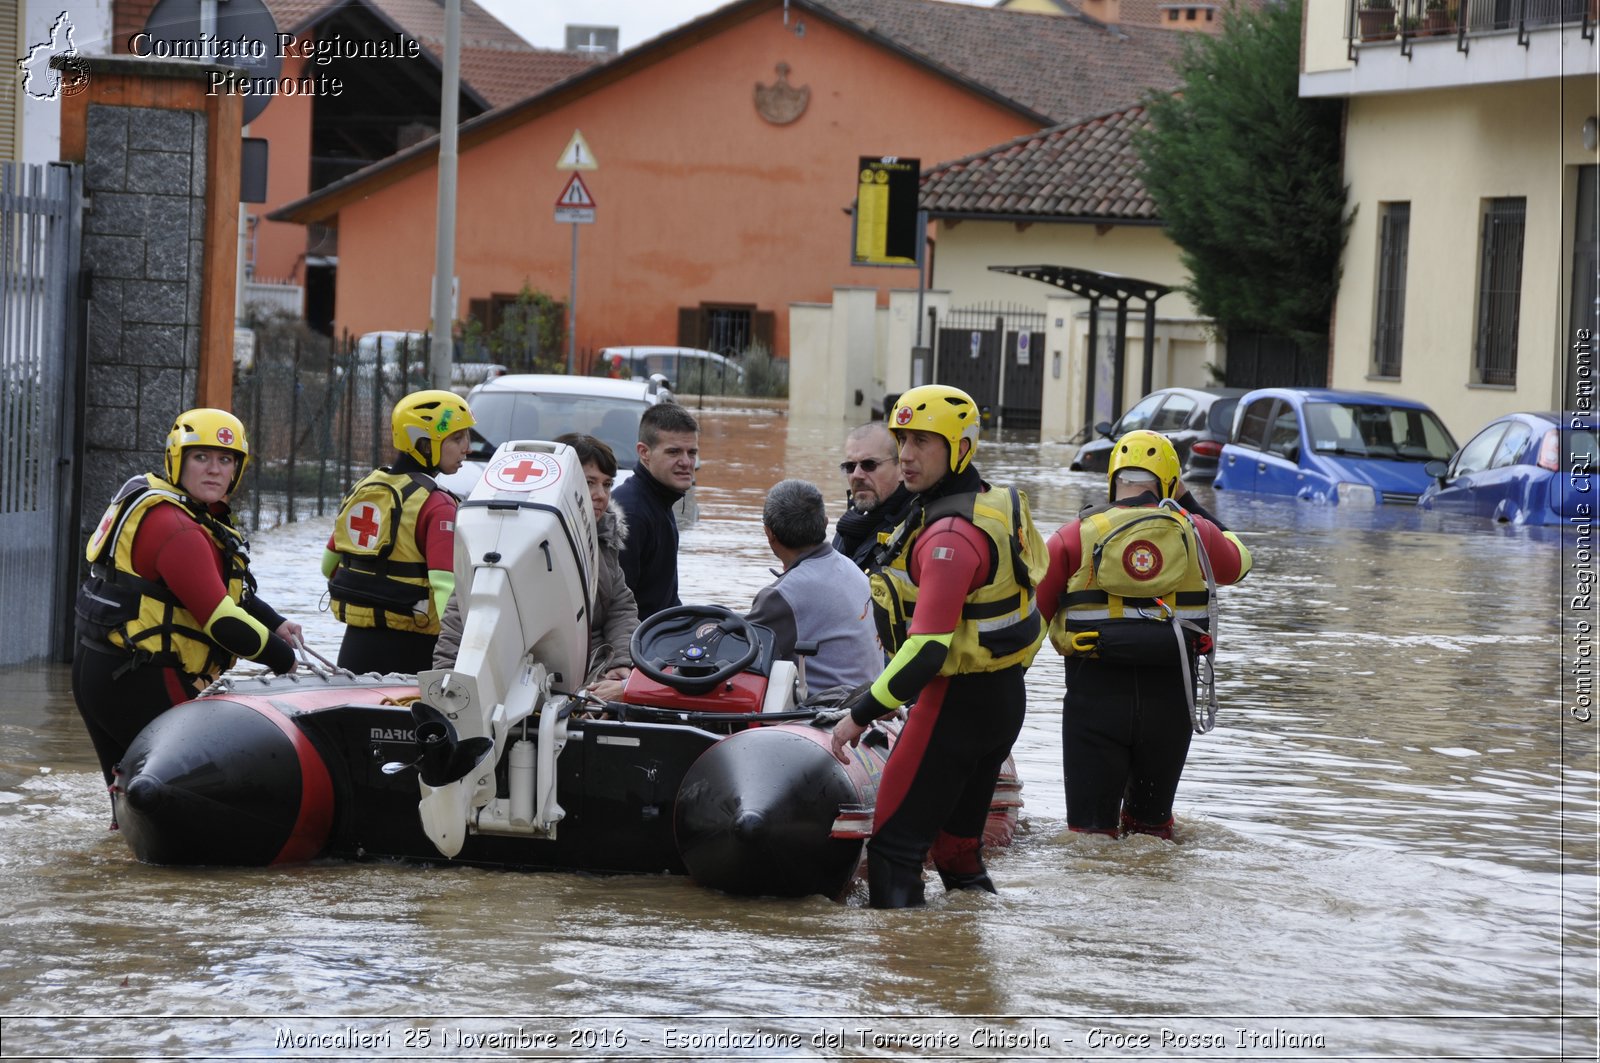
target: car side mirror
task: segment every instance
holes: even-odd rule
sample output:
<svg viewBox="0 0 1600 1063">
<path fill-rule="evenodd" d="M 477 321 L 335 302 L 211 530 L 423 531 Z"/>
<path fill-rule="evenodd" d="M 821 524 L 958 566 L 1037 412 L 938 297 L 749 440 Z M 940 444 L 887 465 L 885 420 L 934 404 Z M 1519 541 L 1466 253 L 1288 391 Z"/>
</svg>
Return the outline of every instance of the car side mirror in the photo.
<svg viewBox="0 0 1600 1063">
<path fill-rule="evenodd" d="M 1285 447 L 1283 451 L 1283 455 L 1286 460 L 1292 463 L 1298 463 L 1300 447 L 1298 443 L 1292 443 Z"/>
<path fill-rule="evenodd" d="M 1102 421 L 1095 424 L 1095 431 L 1106 438 L 1109 439 L 1113 438 L 1112 434 L 1113 426 L 1111 422 L 1107 421 Z"/>
<path fill-rule="evenodd" d="M 1424 466 L 1425 473 L 1443 485 L 1448 474 L 1449 468 L 1448 463 L 1439 459 L 1434 459 L 1427 462 Z"/>
</svg>

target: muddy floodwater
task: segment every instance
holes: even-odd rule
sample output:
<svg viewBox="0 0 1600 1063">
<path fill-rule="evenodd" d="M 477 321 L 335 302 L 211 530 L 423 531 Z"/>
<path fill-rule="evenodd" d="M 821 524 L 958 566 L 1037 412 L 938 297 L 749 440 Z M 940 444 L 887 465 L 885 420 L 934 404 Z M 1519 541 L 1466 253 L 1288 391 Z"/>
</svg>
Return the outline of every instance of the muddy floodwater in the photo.
<svg viewBox="0 0 1600 1063">
<path fill-rule="evenodd" d="M 1029 713 L 1016 753 L 1026 800 L 1016 843 L 989 860 L 999 896 L 931 894 L 924 911 L 871 911 L 860 887 L 845 902 L 730 898 L 673 877 L 611 877 L 334 861 L 265 869 L 170 869 L 139 864 L 116 833 L 62 665 L 0 671 L 0 1058 L 293 1059 L 1596 1059 L 1597 757 L 1586 627 L 1595 615 L 1572 601 L 1593 543 L 1577 534 L 1498 526 L 1387 507 L 1347 510 L 1196 492 L 1253 547 L 1256 571 L 1221 596 L 1218 728 L 1195 742 L 1177 802 L 1177 842 L 1075 836 L 1066 830 L 1060 752 L 1063 665 L 1047 645 L 1028 674 Z M 812 479 L 841 510 L 840 425 L 797 424 L 772 411 L 706 412 L 696 521 L 682 530 L 682 597 L 742 609 L 772 576 L 758 517 L 766 488 L 786 475 Z M 318 561 L 332 515 L 257 533 L 254 552 L 263 595 L 333 657 L 341 629 L 323 609 Z M 1102 478 L 1065 471 L 1068 449 L 1020 437 L 985 438 L 976 462 L 990 480 L 1023 487 L 1046 534 L 1104 492 Z"/>
</svg>

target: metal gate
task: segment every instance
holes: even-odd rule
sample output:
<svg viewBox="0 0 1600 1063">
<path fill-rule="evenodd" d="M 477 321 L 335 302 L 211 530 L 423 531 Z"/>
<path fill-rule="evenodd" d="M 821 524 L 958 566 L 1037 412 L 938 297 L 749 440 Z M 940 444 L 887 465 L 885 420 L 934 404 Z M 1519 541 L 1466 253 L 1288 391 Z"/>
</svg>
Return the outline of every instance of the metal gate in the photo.
<svg viewBox="0 0 1600 1063">
<path fill-rule="evenodd" d="M 953 309 L 934 321 L 936 361 L 932 380 L 965 390 L 988 414 L 988 423 L 998 427 L 1037 429 L 1041 421 L 1045 313 L 1020 307 L 1011 306 Z"/>
<path fill-rule="evenodd" d="M 73 510 L 75 380 L 81 310 L 77 284 L 82 191 L 81 169 L 63 164 L 32 165 L 0 163 L 0 615 L 6 618 L 0 645 L 0 666 L 51 656 L 63 660 L 70 654 L 71 607 L 78 541 Z"/>
</svg>

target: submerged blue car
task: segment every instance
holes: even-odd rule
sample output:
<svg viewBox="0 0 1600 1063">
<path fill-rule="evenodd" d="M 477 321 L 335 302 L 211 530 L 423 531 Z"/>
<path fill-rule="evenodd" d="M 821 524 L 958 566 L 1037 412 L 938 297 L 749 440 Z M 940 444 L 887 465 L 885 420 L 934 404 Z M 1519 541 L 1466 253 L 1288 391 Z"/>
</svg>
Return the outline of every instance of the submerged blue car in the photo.
<svg viewBox="0 0 1600 1063">
<path fill-rule="evenodd" d="M 1445 426 L 1426 404 L 1389 395 L 1329 389 L 1265 388 L 1249 392 L 1240 399 L 1230 440 L 1222 449 L 1215 489 L 1284 496 L 1335 504 L 1414 503 L 1433 480 L 1424 467 L 1430 461 L 1448 459 L 1456 444 Z"/>
<path fill-rule="evenodd" d="M 1418 502 L 1423 508 L 1465 513 L 1518 524 L 1554 525 L 1582 515 L 1593 516 L 1597 502 L 1595 472 L 1597 457 L 1596 421 L 1593 415 L 1567 412 L 1512 413 L 1495 419 L 1478 432 L 1447 462 L 1429 466 L 1434 479 Z"/>
</svg>

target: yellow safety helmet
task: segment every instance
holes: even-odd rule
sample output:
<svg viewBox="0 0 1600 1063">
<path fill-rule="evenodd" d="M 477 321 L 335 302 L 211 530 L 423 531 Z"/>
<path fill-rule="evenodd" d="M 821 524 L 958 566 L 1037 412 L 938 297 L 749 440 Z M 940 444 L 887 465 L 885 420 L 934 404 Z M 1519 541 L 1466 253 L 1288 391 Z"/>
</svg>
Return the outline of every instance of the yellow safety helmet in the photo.
<svg viewBox="0 0 1600 1063">
<path fill-rule="evenodd" d="M 888 426 L 898 440 L 902 431 L 913 430 L 928 431 L 944 437 L 949 445 L 950 472 L 960 473 L 970 464 L 976 452 L 980 427 L 979 409 L 971 397 L 964 391 L 947 385 L 931 384 L 910 389 L 900 396 L 891 413 Z M 959 441 L 963 438 L 972 442 L 965 456 L 960 455 Z"/>
<path fill-rule="evenodd" d="M 1115 500 L 1115 480 L 1119 472 L 1126 469 L 1143 469 L 1157 478 L 1160 498 L 1173 498 L 1181 475 L 1181 465 L 1171 441 L 1162 434 L 1147 430 L 1136 430 L 1125 434 L 1113 444 L 1108 467 L 1108 498 Z"/>
<path fill-rule="evenodd" d="M 453 433 L 474 426 L 476 422 L 467 403 L 453 392 L 442 390 L 425 390 L 406 395 L 395 404 L 392 413 L 393 442 L 397 450 L 415 458 L 426 468 L 437 468 L 439 456 L 438 443 Z M 424 451 L 418 444 L 426 440 L 431 445 Z"/>
<path fill-rule="evenodd" d="M 165 469 L 168 482 L 178 486 L 182 472 L 183 450 L 194 447 L 207 447 L 231 451 L 238 456 L 228 488 L 230 496 L 237 486 L 249 462 L 249 447 L 243 423 L 230 412 L 212 408 L 199 408 L 184 412 L 176 418 L 166 440 L 165 453 Z"/>
</svg>

